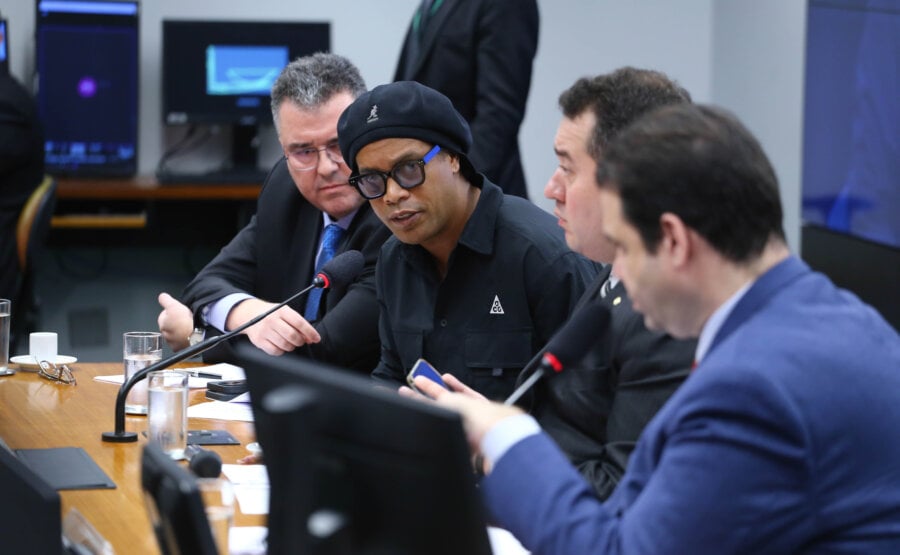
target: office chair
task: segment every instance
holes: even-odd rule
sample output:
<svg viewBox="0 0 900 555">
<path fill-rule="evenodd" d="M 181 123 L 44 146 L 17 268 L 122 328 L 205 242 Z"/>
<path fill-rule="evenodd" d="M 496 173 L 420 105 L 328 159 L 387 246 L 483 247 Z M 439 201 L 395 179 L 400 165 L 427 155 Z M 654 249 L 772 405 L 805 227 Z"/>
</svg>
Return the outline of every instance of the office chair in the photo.
<svg viewBox="0 0 900 555">
<path fill-rule="evenodd" d="M 52 176 L 47 175 L 35 191 L 30 195 L 19 216 L 16 231 L 17 252 L 20 272 L 12 307 L 13 313 L 11 335 L 11 353 L 17 341 L 37 329 L 39 322 L 39 301 L 34 288 L 35 271 L 34 266 L 44 247 L 50 228 L 51 220 L 56 202 L 57 183 Z"/>
</svg>

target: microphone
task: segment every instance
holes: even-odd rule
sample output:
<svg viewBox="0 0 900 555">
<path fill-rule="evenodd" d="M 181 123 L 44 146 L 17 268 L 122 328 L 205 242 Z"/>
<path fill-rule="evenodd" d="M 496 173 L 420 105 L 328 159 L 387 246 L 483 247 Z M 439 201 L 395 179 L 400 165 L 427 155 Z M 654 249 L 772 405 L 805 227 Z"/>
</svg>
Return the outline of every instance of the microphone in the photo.
<svg viewBox="0 0 900 555">
<path fill-rule="evenodd" d="M 578 361 L 585 355 L 597 336 L 599 331 L 608 325 L 611 315 L 607 306 L 596 302 L 584 306 L 574 314 L 550 340 L 544 350 L 526 366 L 523 372 L 536 365 L 537 369 L 504 401 L 504 405 L 511 405 L 515 403 L 542 377 L 546 375 L 558 374 L 565 368 Z"/>
<path fill-rule="evenodd" d="M 193 444 L 188 444 L 183 454 L 188 461 L 188 465 L 191 471 L 197 476 L 203 478 L 215 478 L 220 475 L 222 468 L 222 460 L 218 453 L 205 449 Z"/>
<path fill-rule="evenodd" d="M 209 338 L 183 350 L 166 359 L 151 365 L 135 373 L 121 386 L 117 396 L 115 410 L 115 432 L 102 432 L 102 441 L 121 443 L 137 441 L 137 433 L 125 431 L 125 399 L 135 384 L 145 378 L 148 373 L 166 368 L 176 363 L 201 353 L 235 336 L 315 288 L 331 288 L 349 283 L 362 272 L 365 262 L 364 256 L 358 250 L 351 250 L 337 255 L 325 264 L 309 286 L 229 332 Z"/>
</svg>

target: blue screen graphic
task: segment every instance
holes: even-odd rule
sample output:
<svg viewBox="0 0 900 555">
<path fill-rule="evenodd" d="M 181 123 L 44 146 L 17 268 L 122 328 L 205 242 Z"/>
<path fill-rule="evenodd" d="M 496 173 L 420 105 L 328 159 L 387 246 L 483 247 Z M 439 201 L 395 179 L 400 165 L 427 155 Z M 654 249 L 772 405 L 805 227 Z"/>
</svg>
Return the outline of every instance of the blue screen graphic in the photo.
<svg viewBox="0 0 900 555">
<path fill-rule="evenodd" d="M 4 21 L 0 20 L 0 63 L 4 62 L 8 59 L 7 50 L 6 25 Z"/>
<path fill-rule="evenodd" d="M 206 50 L 207 95 L 253 95 L 268 96 L 275 81 L 280 72 L 288 64 L 289 54 L 287 46 L 246 46 L 210 45 Z"/>
<path fill-rule="evenodd" d="M 894 0 L 812 0 L 808 14 L 803 177 L 803 216 L 805 221 L 900 249 L 900 70 L 900 5 Z"/>
</svg>

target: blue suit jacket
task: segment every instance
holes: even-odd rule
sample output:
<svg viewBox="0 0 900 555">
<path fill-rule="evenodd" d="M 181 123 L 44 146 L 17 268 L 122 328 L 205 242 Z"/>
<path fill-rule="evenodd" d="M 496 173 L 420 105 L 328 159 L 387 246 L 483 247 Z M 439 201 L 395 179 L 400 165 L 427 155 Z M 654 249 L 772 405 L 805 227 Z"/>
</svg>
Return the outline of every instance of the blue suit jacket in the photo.
<svg viewBox="0 0 900 555">
<path fill-rule="evenodd" d="M 588 486 L 544 435 L 530 436 L 508 451 L 481 485 L 494 520 L 511 531 L 534 553 L 586 554 L 593 553 L 900 553 L 900 337 L 875 311 L 792 257 L 762 275 L 738 303 L 717 335 L 705 360 L 645 429 L 619 487 L 605 504 L 596 499 Z"/>
</svg>

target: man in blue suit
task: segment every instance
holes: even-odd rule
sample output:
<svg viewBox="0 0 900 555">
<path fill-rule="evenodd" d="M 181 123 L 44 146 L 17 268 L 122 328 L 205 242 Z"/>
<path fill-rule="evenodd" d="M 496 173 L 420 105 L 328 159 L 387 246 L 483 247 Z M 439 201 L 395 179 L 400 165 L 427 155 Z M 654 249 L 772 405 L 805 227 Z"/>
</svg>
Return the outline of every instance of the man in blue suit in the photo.
<svg viewBox="0 0 900 555">
<path fill-rule="evenodd" d="M 617 246 L 614 268 L 650 328 L 664 329 L 676 337 L 698 337 L 697 368 L 644 430 L 616 492 L 603 504 L 533 420 L 517 410 L 446 391 L 417 379 L 417 385 L 441 404 L 462 411 L 470 439 L 493 467 L 481 486 L 494 521 L 512 532 L 535 554 L 646 553 L 900 553 L 900 337 L 875 311 L 789 253 L 782 228 L 782 213 L 775 174 L 756 139 L 731 115 L 718 109 L 693 105 L 663 107 L 639 120 L 610 143 L 597 174 L 602 193 L 603 233 Z"/>
</svg>

